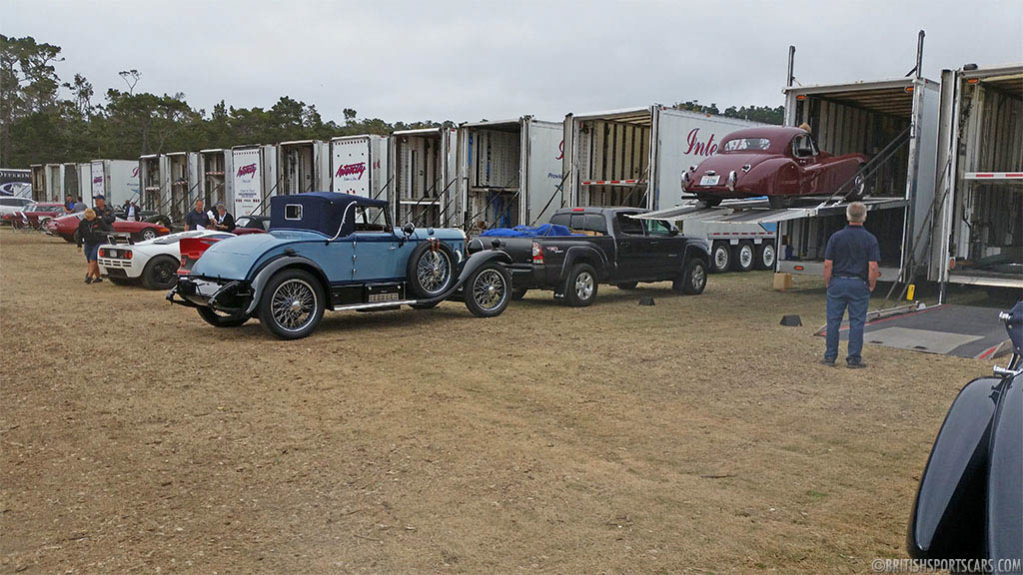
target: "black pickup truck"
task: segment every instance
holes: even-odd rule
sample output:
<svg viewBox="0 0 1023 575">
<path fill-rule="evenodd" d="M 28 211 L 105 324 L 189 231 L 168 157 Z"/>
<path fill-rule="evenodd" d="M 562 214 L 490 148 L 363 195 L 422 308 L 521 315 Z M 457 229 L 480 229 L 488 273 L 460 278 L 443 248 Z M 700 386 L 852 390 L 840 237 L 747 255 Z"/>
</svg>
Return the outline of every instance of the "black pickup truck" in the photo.
<svg viewBox="0 0 1023 575">
<path fill-rule="evenodd" d="M 576 235 L 533 237 L 477 237 L 468 244 L 470 253 L 495 246 L 508 253 L 513 263 L 508 266 L 512 274 L 513 298 L 519 299 L 530 289 L 552 290 L 570 306 L 588 306 L 595 300 L 599 283 L 614 284 L 623 289 L 634 289 L 639 282 L 672 281 L 673 290 L 687 294 L 699 294 L 705 289 L 709 264 L 709 250 L 705 241 L 684 237 L 667 221 L 635 218 L 646 210 L 635 208 L 610 208 L 587 207 L 560 209 L 551 218 L 550 223 L 567 227 Z"/>
</svg>

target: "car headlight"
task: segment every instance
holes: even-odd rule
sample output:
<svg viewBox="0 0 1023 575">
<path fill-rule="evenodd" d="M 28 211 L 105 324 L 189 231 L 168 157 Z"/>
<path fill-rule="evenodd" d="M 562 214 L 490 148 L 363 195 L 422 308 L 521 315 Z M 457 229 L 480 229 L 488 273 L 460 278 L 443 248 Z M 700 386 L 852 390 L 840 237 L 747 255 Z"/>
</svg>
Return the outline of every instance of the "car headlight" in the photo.
<svg viewBox="0 0 1023 575">
<path fill-rule="evenodd" d="M 726 186 L 729 191 L 734 191 L 736 186 L 737 178 L 737 172 L 733 170 L 730 172 L 726 181 Z"/>
</svg>

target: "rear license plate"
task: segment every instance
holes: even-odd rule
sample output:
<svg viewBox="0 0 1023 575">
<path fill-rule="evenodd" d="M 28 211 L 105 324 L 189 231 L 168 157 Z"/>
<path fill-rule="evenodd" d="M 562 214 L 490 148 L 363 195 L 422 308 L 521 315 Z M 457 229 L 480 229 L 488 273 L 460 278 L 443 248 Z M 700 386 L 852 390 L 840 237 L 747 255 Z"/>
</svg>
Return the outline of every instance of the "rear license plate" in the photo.
<svg viewBox="0 0 1023 575">
<path fill-rule="evenodd" d="M 703 186 L 713 186 L 718 185 L 720 177 L 719 175 L 710 176 L 706 175 L 701 178 L 700 185 Z"/>
</svg>

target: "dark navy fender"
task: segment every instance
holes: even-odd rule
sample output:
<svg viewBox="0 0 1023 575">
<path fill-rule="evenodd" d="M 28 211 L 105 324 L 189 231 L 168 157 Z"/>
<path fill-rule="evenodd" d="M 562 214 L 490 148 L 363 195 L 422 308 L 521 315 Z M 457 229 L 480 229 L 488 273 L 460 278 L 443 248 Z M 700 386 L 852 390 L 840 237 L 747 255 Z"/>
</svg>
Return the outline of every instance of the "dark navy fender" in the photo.
<svg viewBox="0 0 1023 575">
<path fill-rule="evenodd" d="M 262 295 L 262 290 L 275 272 L 285 267 L 292 266 L 304 268 L 316 275 L 328 293 L 329 299 L 329 282 L 326 274 L 319 265 L 306 257 L 294 255 L 283 255 L 267 262 L 254 276 L 250 283 L 252 298 L 245 313 L 250 314 L 254 313 Z"/>
<path fill-rule="evenodd" d="M 1006 379 L 994 420 L 990 451 L 991 464 L 989 469 L 987 512 L 988 555 L 997 570 L 1000 563 L 1004 566 L 1012 563 L 1004 560 L 1015 559 L 1017 564 L 1023 564 L 1023 375 L 1018 375 L 1011 379 Z"/>
<path fill-rule="evenodd" d="M 954 558 L 958 559 L 981 558 L 985 556 L 985 509 L 992 428 L 1002 388 L 1002 378 L 986 377 L 973 380 L 962 389 L 954 401 L 938 434 L 922 477 L 907 533 L 907 548 L 911 556 L 920 559 Z"/>
</svg>

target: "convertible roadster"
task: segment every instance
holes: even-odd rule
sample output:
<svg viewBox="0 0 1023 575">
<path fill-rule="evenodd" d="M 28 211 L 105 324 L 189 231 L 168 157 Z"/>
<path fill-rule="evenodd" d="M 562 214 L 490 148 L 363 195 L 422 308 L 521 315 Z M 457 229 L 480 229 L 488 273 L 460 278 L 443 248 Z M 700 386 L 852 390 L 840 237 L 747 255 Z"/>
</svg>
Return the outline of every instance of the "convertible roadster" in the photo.
<svg viewBox="0 0 1023 575">
<path fill-rule="evenodd" d="M 866 181 L 861 172 L 868 158 L 860 153 L 835 156 L 819 150 L 808 132 L 798 128 L 784 127 L 758 127 L 733 132 L 724 138 L 717 153 L 682 174 L 682 185 L 687 192 L 692 193 L 709 206 L 716 206 L 724 199 L 745 198 L 767 196 L 772 208 L 782 208 L 790 197 L 805 195 L 831 195 L 853 178 L 857 178 L 851 187 L 848 199 L 862 197 L 866 191 Z"/>
<path fill-rule="evenodd" d="M 416 229 L 411 223 L 396 231 L 391 225 L 387 202 L 347 194 L 313 192 L 272 198 L 270 233 L 246 235 L 219 241 L 208 248 L 166 296 L 170 302 L 196 308 L 201 318 L 216 327 L 236 327 L 257 315 L 263 327 L 276 337 L 289 340 L 307 336 L 317 327 L 325 310 L 380 311 L 407 305 L 417 309 L 432 308 L 444 300 L 460 294 L 470 312 L 479 317 L 495 317 L 504 311 L 511 297 L 511 279 L 504 265 L 511 261 L 505 252 L 489 248 L 469 256 L 466 251 L 466 236 L 460 229 Z"/>
<path fill-rule="evenodd" d="M 1011 311 L 1000 316 L 1006 325 L 1014 352 L 1006 368 L 994 368 L 994 376 L 975 379 L 962 388 L 952 405 L 939 432 L 920 482 L 919 489 L 909 525 L 907 544 L 910 555 L 918 559 L 947 561 L 952 572 L 1019 573 L 1023 560 L 1023 360 L 1023 302 L 1019 302 Z"/>
</svg>

